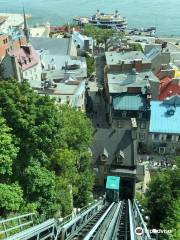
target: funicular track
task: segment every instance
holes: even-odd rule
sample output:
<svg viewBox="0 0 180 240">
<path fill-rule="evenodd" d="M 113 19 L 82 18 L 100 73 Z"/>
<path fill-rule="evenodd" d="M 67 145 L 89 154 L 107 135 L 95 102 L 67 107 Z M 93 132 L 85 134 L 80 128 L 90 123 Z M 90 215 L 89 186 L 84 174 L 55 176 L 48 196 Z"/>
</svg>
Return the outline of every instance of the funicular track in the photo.
<svg viewBox="0 0 180 240">
<path fill-rule="evenodd" d="M 141 227 L 143 230 L 143 235 L 140 237 L 138 237 L 139 240 L 152 240 L 152 239 L 148 232 L 146 224 L 143 219 L 142 215 L 135 200 L 125 200 L 117 202 L 107 203 L 102 199 L 95 202 L 81 210 L 77 215 L 66 218 L 62 221 L 55 219 L 50 219 L 42 223 L 26 229 L 12 236 L 7 236 L 8 232 L 12 229 L 8 229 L 5 227 L 7 240 L 82 240 L 80 239 L 89 240 L 134 240 L 138 238 L 135 234 L 136 227 Z M 14 228 L 21 227 L 30 222 L 27 219 L 27 223 L 22 221 L 20 225 L 13 227 Z M 2 224 L 4 224 L 8 221 L 11 221 L 11 219 L 7 220 L 2 220 Z M 20 219 L 25 215 L 18 217 Z M 2 230 L 1 233 L 5 231 L 5 230 Z"/>
<path fill-rule="evenodd" d="M 117 234 L 117 238 L 115 239 L 122 240 L 128 240 L 132 239 L 130 238 L 130 234 L 129 217 L 129 209 L 128 202 L 126 199 L 123 204 L 122 214 L 118 217 L 120 217 L 119 221 L 119 225 Z"/>
<path fill-rule="evenodd" d="M 106 212 L 109 208 L 110 207 L 109 204 L 105 204 L 105 206 L 101 209 L 93 216 L 92 217 L 78 232 L 78 233 L 71 238 L 70 239 L 76 240 L 80 240 L 85 239 L 85 237 L 96 224 L 98 221 Z"/>
</svg>

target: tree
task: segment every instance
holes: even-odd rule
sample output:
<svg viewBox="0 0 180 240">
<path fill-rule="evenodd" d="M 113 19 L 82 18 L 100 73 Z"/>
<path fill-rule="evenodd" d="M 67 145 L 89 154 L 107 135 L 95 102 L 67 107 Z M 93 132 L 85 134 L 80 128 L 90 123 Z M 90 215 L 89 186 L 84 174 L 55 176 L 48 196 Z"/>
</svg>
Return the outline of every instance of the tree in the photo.
<svg viewBox="0 0 180 240">
<path fill-rule="evenodd" d="M 179 240 L 180 238 L 180 199 L 176 199 L 178 200 L 173 201 L 169 211 L 168 216 L 164 222 L 165 223 L 161 224 L 162 229 L 165 229 L 171 231 L 168 233 L 163 235 L 162 238 L 162 239 L 173 240 Z"/>
<path fill-rule="evenodd" d="M 0 171 L 1 181 L 2 179 L 2 175 L 11 175 L 12 173 L 12 168 L 13 162 L 17 156 L 18 148 L 15 146 L 12 134 L 10 133 L 11 129 L 5 124 L 5 120 L 1 117 L 0 118 Z"/>
<path fill-rule="evenodd" d="M 102 29 L 95 26 L 89 25 L 87 25 L 85 26 L 83 31 L 84 35 L 93 37 L 97 42 L 97 45 L 104 44 L 104 48 L 106 49 L 107 40 L 114 35 L 119 36 L 117 37 L 121 38 L 125 35 L 124 34 L 123 32 L 117 32 L 116 30 L 110 29 Z"/>
<path fill-rule="evenodd" d="M 0 183 L 0 214 L 1 216 L 5 216 L 6 214 L 11 212 L 20 210 L 20 207 L 23 202 L 23 192 L 20 186 L 16 183 L 10 184 L 11 185 L 5 184 Z"/>
<path fill-rule="evenodd" d="M 146 207 L 148 209 L 151 222 L 151 226 L 159 229 L 162 225 L 163 227 L 168 226 L 170 226 L 174 233 L 175 232 L 179 230 L 177 228 L 176 230 L 177 224 L 174 224 L 175 219 L 179 220 L 179 215 L 177 215 L 174 219 L 174 215 L 177 214 L 176 211 L 180 206 L 179 207 L 180 192 L 179 188 L 180 184 L 180 172 L 178 168 L 177 168 L 173 170 L 168 170 L 161 172 L 157 173 L 152 179 L 149 185 L 149 187 L 145 195 L 147 203 Z M 173 239 L 177 239 L 179 238 L 175 238 Z M 166 238 L 161 238 L 164 239 Z"/>
<path fill-rule="evenodd" d="M 34 92 L 26 81 L 20 83 L 15 80 L 10 80 L 6 81 L 0 81 L 0 107 L 2 110 L 2 117 L 5 119 L 6 125 L 0 120 L 2 126 L 1 130 L 2 136 L 0 144 L 0 153 L 4 154 L 1 160 L 6 159 L 1 169 L 5 173 L 9 174 L 9 178 L 4 178 L 0 174 L 0 182 L 5 181 L 6 184 L 14 184 L 14 182 L 18 182 L 23 192 L 23 202 L 19 201 L 19 207 L 20 211 L 31 209 L 36 210 L 40 213 L 44 213 L 46 217 L 50 217 L 59 210 L 62 216 L 70 213 L 73 206 L 73 202 L 82 206 L 86 204 L 91 193 L 93 185 L 93 180 L 88 175 L 91 171 L 90 159 L 81 157 L 87 152 L 92 140 L 91 125 L 85 114 L 67 106 L 57 106 L 54 101 L 47 96 L 43 97 Z M 79 183 L 81 177 L 83 182 L 83 191 L 81 191 L 81 185 Z M 78 192 L 83 196 L 79 200 Z M 18 143 L 18 147 L 14 143 Z M 10 134 L 9 129 L 12 129 Z M 86 173 L 88 177 L 85 178 Z"/>
<path fill-rule="evenodd" d="M 90 77 L 91 76 L 94 71 L 95 73 L 95 61 L 94 57 L 92 57 L 88 55 L 86 55 L 86 59 L 87 69 L 87 76 Z"/>
<path fill-rule="evenodd" d="M 141 44 L 137 43 L 130 43 L 129 45 L 130 49 L 131 47 L 133 51 L 139 51 L 143 52 L 143 49 Z"/>
</svg>

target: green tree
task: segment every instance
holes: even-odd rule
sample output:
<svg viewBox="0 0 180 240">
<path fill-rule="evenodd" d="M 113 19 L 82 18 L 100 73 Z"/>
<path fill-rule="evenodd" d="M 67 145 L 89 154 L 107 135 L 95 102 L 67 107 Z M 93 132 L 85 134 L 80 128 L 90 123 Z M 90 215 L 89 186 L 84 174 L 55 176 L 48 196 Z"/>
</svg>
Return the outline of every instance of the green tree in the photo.
<svg viewBox="0 0 180 240">
<path fill-rule="evenodd" d="M 177 199 L 180 195 L 179 184 L 180 186 L 180 174 L 179 169 L 174 169 L 176 170 L 172 170 L 161 172 L 155 175 L 152 179 L 149 185 L 149 187 L 146 193 L 147 201 L 147 207 L 150 213 L 151 223 L 156 227 L 160 227 L 160 225 L 163 221 L 165 219 L 168 217 L 169 210 L 171 206 L 173 200 Z"/>
<path fill-rule="evenodd" d="M 137 43 L 131 43 L 129 44 L 130 48 L 132 48 L 133 51 L 139 51 L 143 52 L 143 49 L 141 44 Z"/>
<path fill-rule="evenodd" d="M 5 120 L 1 117 L 0 118 L 0 171 L 1 179 L 0 179 L 2 182 L 2 175 L 11 175 L 12 173 L 12 168 L 13 162 L 16 158 L 18 150 L 14 143 L 13 137 L 10 131 L 12 130 L 5 124 Z M 6 179 L 7 181 L 7 178 Z"/>
<path fill-rule="evenodd" d="M 173 232 L 171 232 L 162 236 L 160 239 L 165 240 L 165 239 L 170 240 L 179 240 L 180 238 L 180 199 L 176 199 L 178 200 L 173 201 L 171 205 L 168 213 L 168 217 L 165 220 L 163 224 L 161 224 L 162 229 L 163 229 L 169 230 Z"/>
<path fill-rule="evenodd" d="M 20 207 L 23 202 L 23 192 L 21 188 L 17 183 L 10 184 L 4 184 L 0 183 L 0 215 L 3 216 L 9 213 L 20 210 Z"/>
<path fill-rule="evenodd" d="M 67 106 L 57 106 L 54 101 L 47 96 L 41 97 L 32 90 L 26 81 L 19 83 L 13 79 L 8 81 L 0 81 L 0 107 L 2 110 L 2 116 L 5 118 L 7 126 L 0 122 L 2 126 L 1 132 L 3 137 L 1 142 L 3 151 L 0 151 L 7 160 L 1 169 L 5 173 L 10 173 L 8 183 L 18 182 L 23 191 L 24 200 L 20 207 L 21 211 L 31 209 L 43 213 L 47 216 L 51 216 L 58 211 L 64 216 L 72 210 L 73 204 L 86 204 L 91 193 L 93 185 L 93 179 L 89 177 L 85 178 L 86 173 L 90 174 L 91 168 L 90 159 L 81 157 L 86 153 L 92 139 L 91 130 L 91 125 L 85 114 Z M 11 141 L 11 137 L 8 129 L 12 129 L 13 138 L 13 142 L 18 143 L 19 152 Z M 81 178 L 83 182 L 83 191 L 81 191 L 81 186 L 79 182 Z M 80 200 L 78 193 L 83 194 Z M 0 182 L 4 179 L 0 175 Z"/>
<path fill-rule="evenodd" d="M 87 25 L 85 26 L 83 31 L 84 35 L 93 37 L 97 42 L 97 45 L 104 44 L 105 50 L 106 48 L 107 40 L 114 35 L 119 36 L 117 37 L 121 38 L 125 35 L 124 34 L 123 32 L 117 32 L 116 30 L 110 29 L 102 29 L 95 26 L 89 25 Z"/>
<path fill-rule="evenodd" d="M 86 55 L 86 59 L 87 69 L 87 75 L 89 78 L 92 74 L 93 73 L 95 72 L 95 61 L 94 57 L 93 57 Z"/>
</svg>

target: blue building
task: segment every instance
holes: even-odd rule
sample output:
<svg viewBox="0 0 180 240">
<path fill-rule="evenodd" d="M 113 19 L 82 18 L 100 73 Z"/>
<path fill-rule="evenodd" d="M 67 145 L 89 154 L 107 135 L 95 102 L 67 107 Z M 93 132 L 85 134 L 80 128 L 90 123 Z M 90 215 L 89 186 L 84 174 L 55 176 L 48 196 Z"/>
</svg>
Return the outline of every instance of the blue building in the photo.
<svg viewBox="0 0 180 240">
<path fill-rule="evenodd" d="M 154 151 L 158 151 L 160 154 L 171 153 L 175 153 L 180 147 L 180 97 L 179 95 L 175 95 L 162 101 L 151 101 L 151 112 L 150 123 L 149 132 L 151 133 L 152 147 Z"/>
</svg>

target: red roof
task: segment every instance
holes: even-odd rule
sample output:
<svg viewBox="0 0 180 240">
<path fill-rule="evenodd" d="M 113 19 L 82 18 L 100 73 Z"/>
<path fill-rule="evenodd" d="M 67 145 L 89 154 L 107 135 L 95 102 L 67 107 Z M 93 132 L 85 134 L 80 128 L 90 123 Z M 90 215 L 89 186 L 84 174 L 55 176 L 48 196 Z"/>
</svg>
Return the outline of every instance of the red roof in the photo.
<svg viewBox="0 0 180 240">
<path fill-rule="evenodd" d="M 180 95 L 180 85 L 173 83 L 171 78 L 167 77 L 165 77 L 160 80 L 160 91 L 159 100 L 162 100 L 168 97 L 172 97 L 170 96 L 175 95 L 177 94 Z"/>
<path fill-rule="evenodd" d="M 34 49 L 33 47 L 28 45 L 29 46 L 21 46 L 20 49 L 18 49 L 12 52 L 11 55 L 14 55 L 16 57 L 17 61 L 19 64 L 19 65 L 23 71 L 24 71 L 30 68 L 39 63 L 40 59 L 37 53 Z"/>
</svg>

